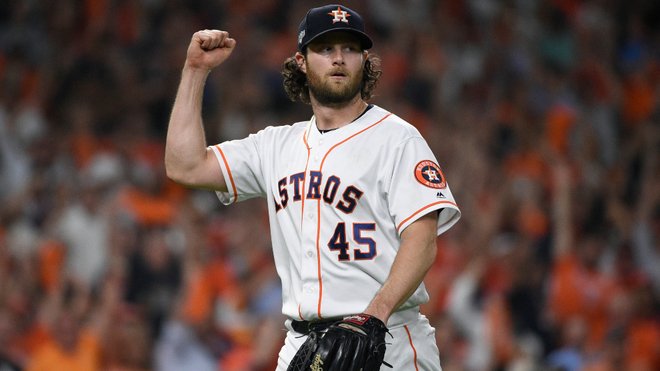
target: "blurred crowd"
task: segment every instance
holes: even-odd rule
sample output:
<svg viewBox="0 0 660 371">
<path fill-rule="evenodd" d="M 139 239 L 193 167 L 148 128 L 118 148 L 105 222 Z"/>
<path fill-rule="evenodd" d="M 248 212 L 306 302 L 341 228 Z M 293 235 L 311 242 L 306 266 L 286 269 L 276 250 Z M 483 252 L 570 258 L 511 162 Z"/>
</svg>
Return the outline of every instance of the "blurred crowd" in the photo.
<svg viewBox="0 0 660 371">
<path fill-rule="evenodd" d="M 294 53 L 298 22 L 309 8 L 323 2 L 286 0 L 21 0 L 0 2 L 0 370 L 201 370 L 273 370 L 284 334 L 279 281 L 273 266 L 264 201 L 258 199 L 223 208 L 212 192 L 187 190 L 166 179 L 162 165 L 167 121 L 190 36 L 201 28 L 227 29 L 239 44 L 231 58 L 209 77 L 203 104 L 208 144 L 239 138 L 264 127 L 309 119 L 311 108 L 288 102 L 281 85 L 281 63 Z M 660 5 L 655 0 L 356 0 L 342 2 L 363 14 L 384 72 L 373 102 L 405 118 L 424 134 L 443 168 L 464 216 L 456 226 L 438 239 L 438 256 L 425 282 L 432 298 L 422 309 L 435 326 L 444 371 L 534 370 L 599 371 L 651 371 L 660 369 L 660 45 Z"/>
</svg>

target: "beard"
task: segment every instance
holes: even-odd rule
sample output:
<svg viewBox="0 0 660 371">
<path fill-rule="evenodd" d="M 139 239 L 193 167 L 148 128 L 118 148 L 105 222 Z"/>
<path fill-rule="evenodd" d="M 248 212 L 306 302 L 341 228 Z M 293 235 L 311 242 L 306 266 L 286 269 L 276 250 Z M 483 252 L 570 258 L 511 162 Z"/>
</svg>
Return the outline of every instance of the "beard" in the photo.
<svg viewBox="0 0 660 371">
<path fill-rule="evenodd" d="M 336 84 L 327 80 L 323 81 L 323 77 L 308 69 L 307 75 L 307 85 L 309 89 L 310 95 L 314 97 L 320 104 L 330 106 L 341 106 L 351 101 L 361 92 L 362 86 L 362 81 L 363 73 L 361 69 L 356 76 L 346 74 L 349 79 L 345 84 Z"/>
</svg>

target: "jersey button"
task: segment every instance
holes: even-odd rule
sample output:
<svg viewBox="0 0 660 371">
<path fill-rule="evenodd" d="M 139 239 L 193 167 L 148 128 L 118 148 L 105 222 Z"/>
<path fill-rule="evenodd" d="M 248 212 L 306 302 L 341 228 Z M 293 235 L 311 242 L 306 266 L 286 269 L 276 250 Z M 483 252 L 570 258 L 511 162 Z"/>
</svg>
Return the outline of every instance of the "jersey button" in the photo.
<svg viewBox="0 0 660 371">
<path fill-rule="evenodd" d="M 312 257 L 314 256 L 314 253 L 311 251 L 307 251 L 307 256 L 311 258 Z"/>
</svg>

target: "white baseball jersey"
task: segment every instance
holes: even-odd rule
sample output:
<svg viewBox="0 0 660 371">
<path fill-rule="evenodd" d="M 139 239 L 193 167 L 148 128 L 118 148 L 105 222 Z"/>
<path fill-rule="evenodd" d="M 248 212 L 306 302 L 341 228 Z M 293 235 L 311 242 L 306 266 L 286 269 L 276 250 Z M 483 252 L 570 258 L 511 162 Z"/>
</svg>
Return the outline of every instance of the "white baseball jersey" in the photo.
<svg viewBox="0 0 660 371">
<path fill-rule="evenodd" d="M 401 233 L 408 225 L 429 212 L 440 210 L 437 229 L 438 235 L 451 227 L 460 218 L 460 212 L 435 157 L 426 142 L 413 126 L 391 113 L 377 106 L 372 106 L 367 112 L 350 124 L 323 134 L 317 128 L 314 119 L 286 126 L 268 127 L 244 139 L 225 142 L 211 147 L 216 155 L 228 188 L 228 192 L 216 192 L 222 203 L 228 204 L 255 197 L 265 197 L 268 203 L 269 217 L 275 264 L 283 286 L 283 313 L 291 319 L 310 320 L 342 316 L 362 312 L 387 278 L 399 247 Z M 412 308 L 429 300 L 423 283 L 400 309 Z"/>
</svg>

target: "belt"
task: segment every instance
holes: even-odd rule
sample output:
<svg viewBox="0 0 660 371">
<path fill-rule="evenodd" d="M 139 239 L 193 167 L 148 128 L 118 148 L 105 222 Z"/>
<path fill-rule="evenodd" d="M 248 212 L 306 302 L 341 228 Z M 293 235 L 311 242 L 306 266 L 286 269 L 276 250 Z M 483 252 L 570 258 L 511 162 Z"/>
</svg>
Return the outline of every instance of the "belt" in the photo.
<svg viewBox="0 0 660 371">
<path fill-rule="evenodd" d="M 291 320 L 291 326 L 293 330 L 304 335 L 307 335 L 312 332 L 319 332 L 325 330 L 333 324 L 342 319 L 340 318 L 336 318 L 332 319 L 313 321 L 303 321 Z"/>
<path fill-rule="evenodd" d="M 289 319 L 286 320 L 285 325 L 288 329 L 302 334 L 307 335 L 311 332 L 318 332 L 323 331 L 333 324 L 343 319 L 340 317 L 328 318 L 328 319 L 309 321 L 300 321 Z M 420 315 L 418 306 L 416 306 L 393 313 L 388 321 L 387 326 L 390 330 L 396 328 L 400 327 L 413 321 L 418 319 Z"/>
</svg>

